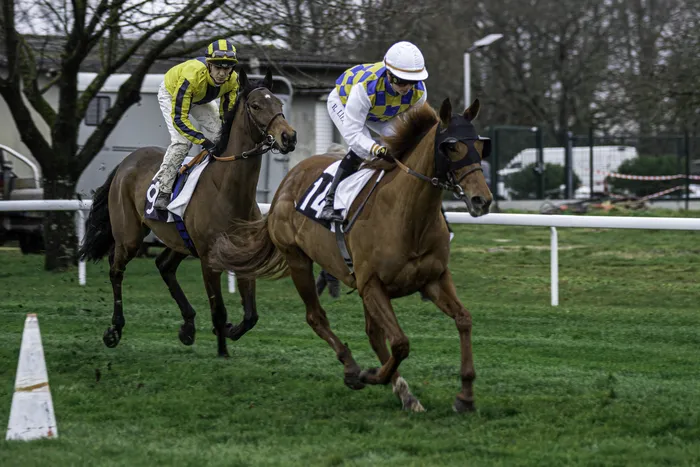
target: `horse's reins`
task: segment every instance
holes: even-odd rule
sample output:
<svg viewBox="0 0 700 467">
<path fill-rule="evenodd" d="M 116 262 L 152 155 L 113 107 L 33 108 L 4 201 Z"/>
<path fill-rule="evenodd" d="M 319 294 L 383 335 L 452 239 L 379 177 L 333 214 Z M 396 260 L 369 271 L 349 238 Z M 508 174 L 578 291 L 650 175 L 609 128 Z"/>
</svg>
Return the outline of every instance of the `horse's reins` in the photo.
<svg viewBox="0 0 700 467">
<path fill-rule="evenodd" d="M 441 181 L 436 177 L 431 178 L 412 169 L 404 164 L 399 160 L 391 156 L 398 167 L 408 174 L 418 178 L 431 184 L 436 187 L 446 191 L 452 191 L 454 192 L 459 185 L 467 176 L 476 171 L 483 171 L 482 166 L 476 166 L 470 169 L 457 180 L 454 180 L 454 172 L 452 171 L 448 172 L 448 176 L 452 176 L 453 180 L 449 180 L 445 182 Z"/>
<path fill-rule="evenodd" d="M 261 155 L 273 149 L 275 141 L 273 136 L 268 133 L 271 126 L 276 119 L 280 116 L 285 119 L 283 112 L 276 113 L 270 120 L 264 128 L 256 120 L 251 113 L 247 98 L 246 100 L 245 107 L 247 115 L 250 121 L 252 121 L 255 127 L 260 133 L 263 138 L 253 148 L 238 155 L 226 156 L 217 156 L 213 155 L 214 159 L 218 161 L 234 161 L 240 159 L 245 159 L 249 157 Z M 254 92 L 266 88 L 256 88 L 249 93 L 248 96 Z"/>
<path fill-rule="evenodd" d="M 436 132 L 434 150 L 436 176 L 431 178 L 410 168 L 394 157 L 390 156 L 403 172 L 429 183 L 439 189 L 452 192 L 456 198 L 465 202 L 470 211 L 474 208 L 471 201 L 465 194 L 460 184 L 469 175 L 477 171 L 483 171 L 479 161 L 488 156 L 489 151 L 485 145 L 485 153 L 478 153 L 474 147 L 466 142 L 480 140 L 489 140 L 478 135 L 470 122 L 460 116 L 452 119 L 448 126 Z M 461 159 L 453 162 L 442 147 L 447 143 L 461 142 L 468 145 L 467 154 Z M 457 179 L 456 171 L 471 164 L 475 165 Z M 440 160 L 441 155 L 447 162 Z"/>
<path fill-rule="evenodd" d="M 408 174 L 427 182 L 440 189 L 452 192 L 456 198 L 465 202 L 469 210 L 473 211 L 473 205 L 470 199 L 465 194 L 460 184 L 468 175 L 477 171 L 484 171 L 480 165 L 471 168 L 456 181 L 454 171 L 448 171 L 447 174 L 448 180 L 443 182 L 437 177 L 431 178 L 414 170 L 407 166 L 397 159 L 391 156 L 394 160 L 398 167 Z"/>
</svg>

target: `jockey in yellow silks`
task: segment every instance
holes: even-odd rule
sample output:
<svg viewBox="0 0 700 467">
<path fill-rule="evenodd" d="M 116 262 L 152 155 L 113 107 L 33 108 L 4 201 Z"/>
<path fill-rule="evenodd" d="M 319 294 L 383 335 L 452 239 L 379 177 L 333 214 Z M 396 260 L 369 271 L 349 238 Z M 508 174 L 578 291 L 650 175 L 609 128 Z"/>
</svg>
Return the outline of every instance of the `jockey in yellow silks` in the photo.
<svg viewBox="0 0 700 467">
<path fill-rule="evenodd" d="M 332 120 L 349 147 L 349 152 L 341 161 L 325 198 L 325 204 L 319 218 L 331 221 L 342 221 L 342 217 L 333 207 L 335 192 L 340 181 L 357 171 L 362 160 L 372 157 L 382 157 L 386 155 L 386 148 L 376 143 L 370 134 L 370 130 L 382 136 L 392 135 L 392 119 L 412 108 L 423 105 L 426 101 L 427 95 L 424 80 L 428 78 L 423 56 L 418 47 L 409 42 L 403 41 L 392 45 L 381 62 L 359 65 L 347 70 L 337 79 L 335 88 L 328 96 L 327 107 Z"/>
<path fill-rule="evenodd" d="M 170 143 L 156 177 L 159 189 L 159 194 L 153 206 L 157 209 L 166 209 L 170 201 L 173 185 L 177 172 L 192 144 L 200 145 L 211 153 L 214 147 L 213 139 L 218 135 L 225 112 L 233 108 L 239 90 L 238 75 L 233 69 L 237 62 L 236 49 L 228 40 L 219 39 L 208 46 L 205 56 L 189 60 L 175 66 L 166 73 L 158 93 L 158 99 L 171 139 Z M 195 118 L 202 131 L 193 125 L 190 116 Z M 218 109 L 216 99 L 219 99 Z"/>
</svg>

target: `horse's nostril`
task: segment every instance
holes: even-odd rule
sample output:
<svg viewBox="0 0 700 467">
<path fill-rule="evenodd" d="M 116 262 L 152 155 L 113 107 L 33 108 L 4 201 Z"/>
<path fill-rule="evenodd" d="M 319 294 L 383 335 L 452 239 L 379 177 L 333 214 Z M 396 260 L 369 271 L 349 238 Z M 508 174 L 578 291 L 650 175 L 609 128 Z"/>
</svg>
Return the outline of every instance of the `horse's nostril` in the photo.
<svg viewBox="0 0 700 467">
<path fill-rule="evenodd" d="M 476 207 L 481 207 L 485 205 L 486 204 L 486 200 L 481 196 L 473 196 L 471 200 L 473 205 Z"/>
</svg>

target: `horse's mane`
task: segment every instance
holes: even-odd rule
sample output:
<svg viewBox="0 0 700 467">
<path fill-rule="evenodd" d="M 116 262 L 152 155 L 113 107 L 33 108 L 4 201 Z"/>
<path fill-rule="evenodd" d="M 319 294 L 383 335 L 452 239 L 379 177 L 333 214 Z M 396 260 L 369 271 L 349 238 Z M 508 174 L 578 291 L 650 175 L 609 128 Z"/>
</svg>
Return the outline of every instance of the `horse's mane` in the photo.
<svg viewBox="0 0 700 467">
<path fill-rule="evenodd" d="M 253 90 L 263 86 L 263 80 L 249 80 L 247 86 L 244 88 L 239 90 L 236 100 L 232 109 L 224 113 L 224 120 L 217 140 L 215 144 L 215 150 L 217 154 L 223 154 L 228 144 L 232 125 L 238 110 L 241 104 Z"/>
<path fill-rule="evenodd" d="M 422 140 L 425 135 L 439 120 L 435 111 L 427 102 L 421 107 L 412 109 L 398 116 L 397 120 L 394 124 L 394 134 L 382 138 L 383 143 L 387 148 L 390 154 L 397 160 L 401 160 Z M 390 170 L 394 168 L 396 164 L 380 159 L 366 162 L 365 167 L 376 169 Z"/>
</svg>

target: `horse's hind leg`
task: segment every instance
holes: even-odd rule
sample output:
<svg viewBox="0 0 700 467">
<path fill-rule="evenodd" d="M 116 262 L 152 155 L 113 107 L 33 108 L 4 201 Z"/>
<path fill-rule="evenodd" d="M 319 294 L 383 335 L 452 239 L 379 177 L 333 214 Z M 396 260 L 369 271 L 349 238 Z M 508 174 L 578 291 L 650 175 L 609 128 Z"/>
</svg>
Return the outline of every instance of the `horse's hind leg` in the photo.
<svg viewBox="0 0 700 467">
<path fill-rule="evenodd" d="M 142 242 L 143 236 L 139 230 L 138 235 L 132 235 L 128 242 L 124 242 L 123 239 L 116 240 L 114 250 L 109 254 L 110 269 L 109 274 L 113 290 L 114 302 L 114 308 L 112 320 L 112 324 L 105 332 L 103 336 L 103 341 L 107 347 L 112 348 L 117 346 L 122 336 L 122 330 L 125 325 L 125 321 L 123 313 L 122 292 L 122 285 L 124 272 L 127 264 L 137 253 Z"/>
<path fill-rule="evenodd" d="M 337 357 L 344 367 L 344 380 L 346 385 L 353 389 L 361 389 L 365 386 L 360 381 L 360 367 L 353 358 L 350 349 L 332 332 L 325 312 L 321 306 L 318 297 L 313 272 L 313 264 L 310 258 L 295 248 L 293 252 L 285 251 L 287 261 L 290 267 L 292 279 L 298 292 L 306 306 L 306 320 L 319 337 L 325 340 L 336 353 Z"/>
<path fill-rule="evenodd" d="M 227 333 L 228 337 L 235 341 L 241 338 L 247 332 L 255 326 L 258 320 L 258 316 L 256 306 L 256 283 L 254 279 L 237 278 L 237 284 L 239 293 L 241 298 L 241 302 L 244 309 L 244 315 L 243 319 L 239 324 L 230 327 Z"/>
<path fill-rule="evenodd" d="M 476 378 L 474 366 L 471 342 L 472 326 L 472 319 L 469 312 L 458 299 L 451 275 L 448 269 L 438 281 L 427 285 L 424 289 L 427 296 L 446 314 L 454 319 L 460 336 L 461 362 L 460 374 L 462 383 L 462 390 L 456 397 L 453 407 L 456 412 L 466 412 L 474 410 L 473 382 Z"/>
<path fill-rule="evenodd" d="M 386 345 L 386 337 L 384 332 L 380 326 L 375 322 L 365 307 L 366 332 L 369 338 L 371 346 L 383 365 L 390 359 L 390 354 Z M 404 410 L 416 412 L 424 412 L 425 410 L 420 402 L 410 391 L 408 384 L 404 378 L 402 378 L 397 370 L 392 378 L 392 385 L 393 391 L 401 401 Z"/>
<path fill-rule="evenodd" d="M 176 252 L 167 247 L 156 259 L 156 264 L 164 281 L 168 287 L 171 295 L 176 302 L 181 312 L 184 322 L 181 326 L 179 332 L 179 339 L 185 345 L 192 345 L 195 340 L 195 311 L 187 299 L 176 278 L 176 271 L 180 264 L 188 255 Z"/>
</svg>

